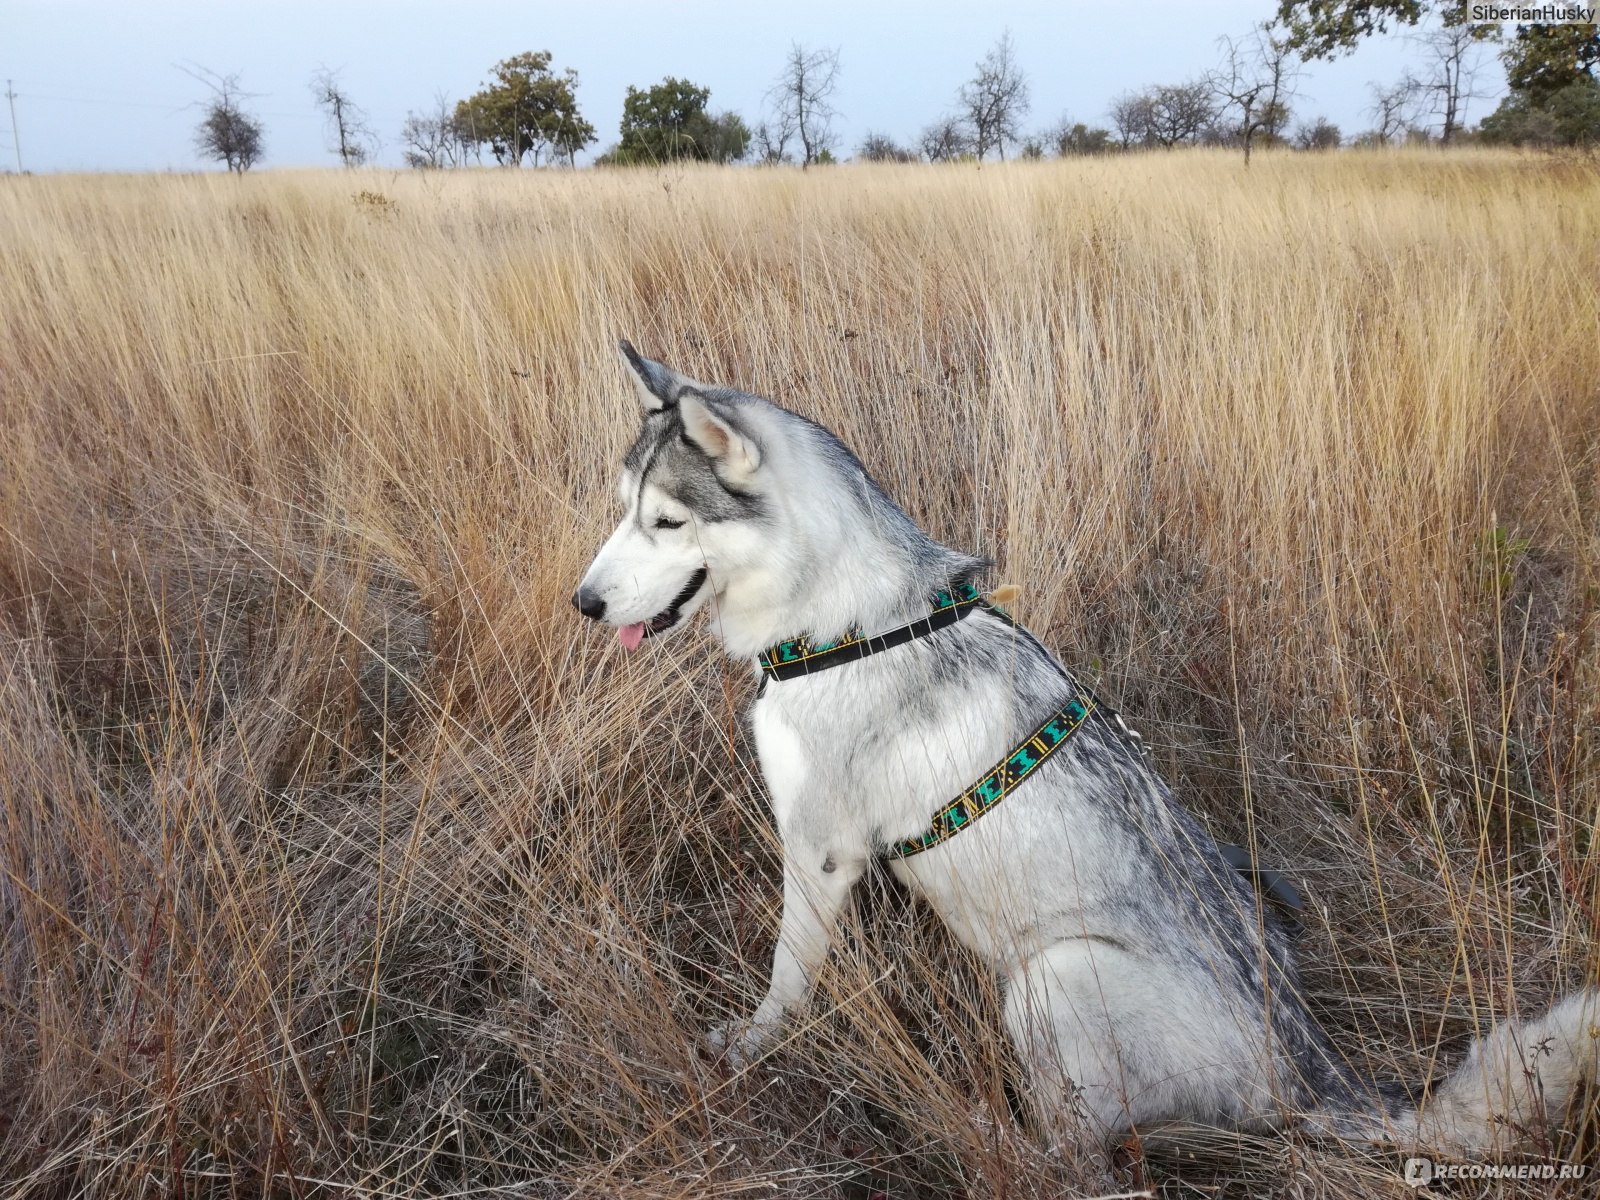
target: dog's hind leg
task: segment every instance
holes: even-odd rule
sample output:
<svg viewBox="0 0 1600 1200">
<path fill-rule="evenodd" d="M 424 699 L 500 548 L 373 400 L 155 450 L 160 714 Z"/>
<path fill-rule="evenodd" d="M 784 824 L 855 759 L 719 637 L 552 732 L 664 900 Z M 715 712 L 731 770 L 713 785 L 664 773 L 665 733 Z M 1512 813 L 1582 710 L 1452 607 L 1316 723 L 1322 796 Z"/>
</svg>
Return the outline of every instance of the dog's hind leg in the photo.
<svg viewBox="0 0 1600 1200">
<path fill-rule="evenodd" d="M 1107 940 L 1084 938 L 1065 941 L 1040 952 L 1013 971 L 1005 1008 L 1005 1023 L 1031 1080 L 1030 1099 L 1048 1137 L 1059 1146 L 1085 1138 L 1105 1142 L 1143 1123 L 1205 1113 L 1222 1113 L 1240 1107 L 1250 1053 L 1238 1031 L 1204 998 L 1204 990 L 1166 962 L 1131 952 Z"/>
</svg>

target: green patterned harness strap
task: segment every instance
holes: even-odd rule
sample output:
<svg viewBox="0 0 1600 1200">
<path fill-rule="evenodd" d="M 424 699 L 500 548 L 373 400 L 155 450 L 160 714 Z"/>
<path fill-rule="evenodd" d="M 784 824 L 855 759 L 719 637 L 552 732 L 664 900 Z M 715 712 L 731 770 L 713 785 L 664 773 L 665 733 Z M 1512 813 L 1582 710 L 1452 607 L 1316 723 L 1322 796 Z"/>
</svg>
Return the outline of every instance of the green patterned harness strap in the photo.
<svg viewBox="0 0 1600 1200">
<path fill-rule="evenodd" d="M 1033 733 L 1019 744 L 972 786 L 934 815 L 929 828 L 923 833 L 896 843 L 885 851 L 884 858 L 903 859 L 936 847 L 964 829 L 996 806 L 1030 776 L 1081 727 L 1095 707 L 1093 702 L 1075 696 Z"/>
<path fill-rule="evenodd" d="M 779 643 L 760 653 L 758 661 L 765 680 L 785 680 L 811 674 L 879 652 L 927 635 L 957 622 L 979 607 L 990 608 L 977 587 L 967 580 L 960 580 L 934 593 L 929 601 L 929 615 L 885 633 L 869 636 L 854 628 L 835 641 L 815 642 L 805 635 Z"/>
</svg>

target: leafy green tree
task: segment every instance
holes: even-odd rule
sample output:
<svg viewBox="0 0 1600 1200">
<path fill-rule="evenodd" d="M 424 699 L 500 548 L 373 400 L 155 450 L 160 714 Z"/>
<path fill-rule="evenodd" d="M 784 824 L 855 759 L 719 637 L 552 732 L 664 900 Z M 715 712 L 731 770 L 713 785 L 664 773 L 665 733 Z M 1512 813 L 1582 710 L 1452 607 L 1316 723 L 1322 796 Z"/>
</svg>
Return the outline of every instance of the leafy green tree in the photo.
<svg viewBox="0 0 1600 1200">
<path fill-rule="evenodd" d="M 1332 58 L 1355 47 L 1361 40 L 1375 33 L 1385 32 L 1392 25 L 1415 26 L 1431 10 L 1439 10 L 1446 23 L 1458 23 L 1465 7 L 1460 0 L 1361 0 L 1279 0 L 1278 21 L 1289 33 L 1290 41 L 1305 59 Z"/>
<path fill-rule="evenodd" d="M 1593 146 L 1600 143 L 1600 82 L 1595 78 L 1600 68 L 1600 25 L 1520 25 L 1515 39 L 1502 53 L 1512 91 L 1495 112 L 1483 120 L 1480 131 L 1486 143 L 1543 147 L 1566 146 Z"/>
<path fill-rule="evenodd" d="M 1092 128 L 1081 122 L 1069 122 L 1064 119 L 1047 136 L 1056 154 L 1062 157 L 1103 154 L 1113 149 L 1112 135 L 1109 130 L 1097 127 Z"/>
<path fill-rule="evenodd" d="M 727 111 L 712 117 L 710 134 L 712 150 L 710 160 L 717 163 L 726 163 L 742 161 L 748 153 L 752 142 L 752 132 L 741 116 L 736 112 Z"/>
<path fill-rule="evenodd" d="M 1481 139 L 1487 144 L 1513 145 L 1547 148 L 1560 146 L 1593 147 L 1600 144 L 1600 82 L 1581 74 L 1575 81 L 1549 95 L 1536 99 L 1533 93 L 1513 92 L 1480 126 Z"/>
<path fill-rule="evenodd" d="M 1600 146 L 1600 83 L 1592 78 L 1581 78 L 1552 95 L 1545 110 L 1552 116 L 1563 145 Z"/>
<path fill-rule="evenodd" d="M 1446 28 L 1467 24 L 1470 14 L 1469 0 L 1279 0 L 1278 20 L 1304 58 L 1331 58 L 1351 49 L 1370 34 L 1386 31 L 1392 25 L 1415 26 L 1432 12 Z M 1592 78 L 1600 61 L 1600 29 L 1593 23 L 1540 24 L 1518 24 L 1514 40 L 1503 53 L 1509 89 L 1514 93 L 1532 92 L 1538 97 L 1551 95 L 1576 81 L 1579 74 Z M 1473 26 L 1473 35 L 1480 40 L 1498 39 L 1499 31 L 1494 25 Z"/>
<path fill-rule="evenodd" d="M 454 119 L 474 144 L 489 146 L 498 163 L 518 166 L 530 155 L 535 166 L 545 157 L 572 163 L 577 152 L 595 140 L 594 129 L 580 114 L 576 102 L 577 72 L 570 68 L 558 76 L 551 69 L 551 54 L 545 51 L 523 53 L 501 61 L 493 68 L 491 81 L 482 90 L 458 104 Z"/>
<path fill-rule="evenodd" d="M 1053 124 L 1038 136 L 1045 150 L 1061 157 L 1102 154 L 1116 149 L 1110 129 L 1092 128 L 1085 123 L 1074 120 L 1071 116 L 1064 114 Z"/>
<path fill-rule="evenodd" d="M 1522 93 L 1538 104 L 1580 80 L 1592 80 L 1600 63 L 1600 25 L 1571 23 L 1558 25 L 1546 24 L 1520 25 L 1514 40 L 1502 53 L 1509 88 L 1514 93 Z"/>
<path fill-rule="evenodd" d="M 708 113 L 710 90 L 671 76 L 648 90 L 628 87 L 621 125 L 621 142 L 606 156 L 607 162 L 620 165 L 665 162 L 680 158 L 724 163 L 744 158 L 752 135 L 740 116 L 732 112 L 713 116 Z"/>
<path fill-rule="evenodd" d="M 706 156 L 707 145 L 706 128 L 710 90 L 671 76 L 647 90 L 628 87 L 624 104 L 621 128 L 620 156 L 629 161 L 658 162 L 681 158 L 701 159 Z"/>
</svg>

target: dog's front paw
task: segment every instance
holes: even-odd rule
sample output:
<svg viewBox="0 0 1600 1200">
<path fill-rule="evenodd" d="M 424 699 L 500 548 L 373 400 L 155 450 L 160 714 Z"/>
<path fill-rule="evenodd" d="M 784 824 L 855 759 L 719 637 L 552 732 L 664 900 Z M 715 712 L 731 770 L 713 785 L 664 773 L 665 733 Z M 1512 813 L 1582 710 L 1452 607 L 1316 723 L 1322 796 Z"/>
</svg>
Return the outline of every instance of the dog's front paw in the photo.
<svg viewBox="0 0 1600 1200">
<path fill-rule="evenodd" d="M 751 1019 L 726 1022 L 713 1027 L 704 1034 L 704 1044 L 710 1052 L 736 1068 L 745 1067 L 759 1057 L 773 1043 L 778 1031 L 778 1024 Z"/>
</svg>

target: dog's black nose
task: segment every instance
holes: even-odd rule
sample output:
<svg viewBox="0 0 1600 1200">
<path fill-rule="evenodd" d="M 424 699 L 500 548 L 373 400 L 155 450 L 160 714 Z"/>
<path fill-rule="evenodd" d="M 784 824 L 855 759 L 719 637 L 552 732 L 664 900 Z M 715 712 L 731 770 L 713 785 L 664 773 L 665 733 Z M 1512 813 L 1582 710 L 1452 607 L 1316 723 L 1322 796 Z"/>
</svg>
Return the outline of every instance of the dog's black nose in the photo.
<svg viewBox="0 0 1600 1200">
<path fill-rule="evenodd" d="M 605 601 L 584 588 L 581 588 L 573 594 L 571 601 L 574 607 L 583 615 L 588 618 L 598 620 L 602 618 L 605 610 Z"/>
</svg>

